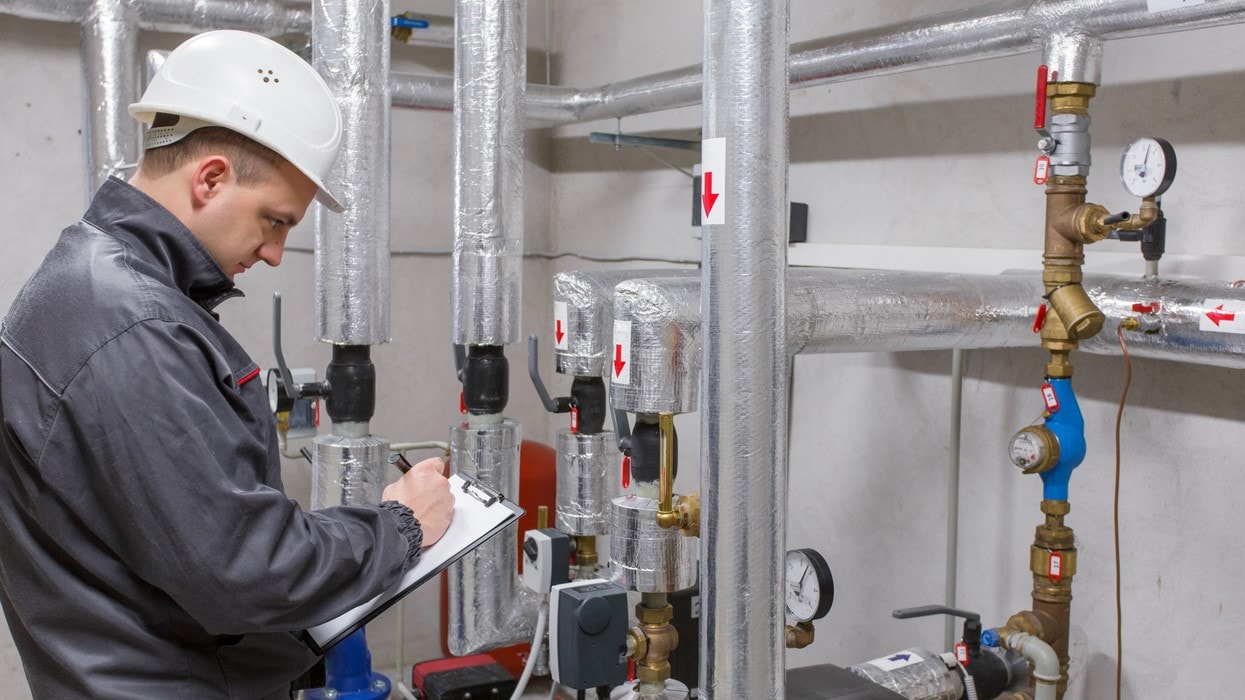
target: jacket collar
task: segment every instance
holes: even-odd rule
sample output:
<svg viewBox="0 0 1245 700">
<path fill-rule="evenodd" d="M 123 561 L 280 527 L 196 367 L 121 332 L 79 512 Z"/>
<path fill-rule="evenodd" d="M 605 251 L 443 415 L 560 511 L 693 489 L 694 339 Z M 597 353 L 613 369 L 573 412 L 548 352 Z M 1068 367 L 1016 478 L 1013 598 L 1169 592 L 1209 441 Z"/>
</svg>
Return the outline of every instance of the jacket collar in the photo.
<svg viewBox="0 0 1245 700">
<path fill-rule="evenodd" d="M 225 300 L 242 294 L 187 227 L 163 206 L 128 183 L 111 176 L 99 189 L 83 219 L 108 234 L 124 241 L 135 253 L 168 275 L 166 282 L 209 310 Z"/>
</svg>

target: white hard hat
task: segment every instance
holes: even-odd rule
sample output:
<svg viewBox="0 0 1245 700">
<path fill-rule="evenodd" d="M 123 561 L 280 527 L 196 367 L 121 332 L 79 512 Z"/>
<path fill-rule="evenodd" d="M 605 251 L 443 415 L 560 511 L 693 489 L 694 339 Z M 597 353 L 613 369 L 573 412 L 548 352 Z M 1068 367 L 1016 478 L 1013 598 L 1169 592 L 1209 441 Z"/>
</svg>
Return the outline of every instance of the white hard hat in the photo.
<svg viewBox="0 0 1245 700">
<path fill-rule="evenodd" d="M 324 182 L 339 150 L 342 126 L 341 115 L 333 95 L 319 74 L 296 54 L 267 38 L 241 31 L 223 30 L 207 32 L 193 37 L 172 51 L 138 102 L 129 106 L 130 115 L 150 125 L 158 112 L 182 117 L 175 126 L 148 128 L 144 148 L 166 145 L 203 126 L 221 126 L 242 134 L 280 154 L 318 186 L 317 201 L 337 213 L 345 209 Z"/>
</svg>

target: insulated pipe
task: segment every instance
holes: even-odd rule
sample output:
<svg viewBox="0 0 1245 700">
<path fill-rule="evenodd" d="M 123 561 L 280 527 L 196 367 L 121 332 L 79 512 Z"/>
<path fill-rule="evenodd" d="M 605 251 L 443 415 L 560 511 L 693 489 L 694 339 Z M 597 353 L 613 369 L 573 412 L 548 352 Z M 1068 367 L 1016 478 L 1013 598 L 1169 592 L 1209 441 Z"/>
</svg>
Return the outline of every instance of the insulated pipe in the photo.
<svg viewBox="0 0 1245 700">
<path fill-rule="evenodd" d="M 82 54 L 87 96 L 86 105 L 88 192 L 89 197 L 110 177 L 134 166 L 138 160 L 138 123 L 128 114 L 127 106 L 137 100 L 138 32 L 136 13 L 122 0 L 91 0 L 82 16 Z"/>
<path fill-rule="evenodd" d="M 788 2 L 784 0 L 705 0 L 704 132 L 706 139 L 725 138 L 725 168 L 719 201 L 725 215 L 723 224 L 703 226 L 703 266 L 704 369 L 702 387 L 707 410 L 701 411 L 702 499 L 701 550 L 702 650 L 699 668 L 701 698 L 785 698 L 785 640 L 782 574 L 786 537 L 787 466 L 786 461 L 788 355 L 785 328 L 788 148 L 788 88 L 787 84 Z"/>
<path fill-rule="evenodd" d="M 981 6 L 934 15 L 924 18 L 795 44 L 790 47 L 789 80 L 792 89 L 1040 51 L 1044 62 L 1065 81 L 1098 83 L 1103 40 L 1157 34 L 1245 22 L 1245 0 L 1217 0 L 1161 12 L 1150 12 L 1147 0 L 1001 0 Z M 541 102 L 542 117 L 559 124 L 629 116 L 694 105 L 701 100 L 703 67 L 690 66 L 580 90 L 561 89 Z M 395 81 L 418 80 L 423 76 L 395 76 Z M 448 103 L 419 105 L 428 108 L 448 108 Z"/>
<path fill-rule="evenodd" d="M 565 310 L 565 327 L 560 329 L 554 326 L 555 338 L 554 348 L 556 372 L 572 376 L 597 377 L 612 376 L 610 347 L 612 342 L 616 285 L 628 280 L 661 277 L 678 277 L 695 281 L 699 285 L 700 271 L 695 269 L 672 269 L 666 270 L 612 270 L 570 271 L 555 274 L 553 281 L 553 297 L 556 318 Z M 555 334 L 559 332 L 566 334 L 560 340 Z"/>
<path fill-rule="evenodd" d="M 455 200 L 453 262 L 453 342 L 458 345 L 505 346 L 519 340 L 523 230 L 524 160 L 525 136 L 523 114 L 526 61 L 525 3 L 521 0 L 458 0 L 456 7 L 454 146 Z"/>
<path fill-rule="evenodd" d="M 311 9 L 277 0 L 249 0 L 242 2 L 231 0 L 123 0 L 136 15 L 141 29 L 176 33 L 191 34 L 214 29 L 238 29 L 273 36 L 291 33 L 308 34 L 312 29 Z M 80 22 L 96 0 L 0 0 L 0 14 L 8 14 L 27 19 L 68 22 Z"/>
<path fill-rule="evenodd" d="M 375 345 L 390 340 L 390 281 L 389 258 L 390 224 L 390 105 L 388 76 L 390 63 L 389 0 L 315 0 L 312 6 L 312 63 L 333 91 L 342 113 L 343 125 L 341 148 L 335 165 L 326 178 L 327 187 L 341 199 L 347 210 L 339 215 L 317 205 L 315 209 L 316 335 L 319 340 L 337 345 Z"/>
<path fill-rule="evenodd" d="M 1033 347 L 1033 321 L 1043 292 L 1040 271 L 1011 271 L 1002 275 L 982 275 L 820 268 L 792 268 L 787 275 L 786 337 L 789 354 Z M 1245 369 L 1245 335 L 1219 331 L 1208 314 L 1223 302 L 1245 303 L 1245 289 L 1215 281 L 1142 279 L 1093 274 L 1084 276 L 1086 291 L 1107 316 L 1106 331 L 1080 344 L 1082 350 L 1095 354 L 1120 355 L 1113 328 L 1128 316 L 1140 318 L 1143 331 L 1126 335 L 1132 356 Z M 614 318 L 631 321 L 630 384 L 610 386 L 614 407 L 640 413 L 687 412 L 697 410 L 696 388 L 701 358 L 694 352 L 702 338 L 698 304 L 701 285 L 687 278 L 627 279 L 615 288 Z M 577 353 L 592 357 L 607 353 L 608 347 L 581 346 Z"/>
</svg>

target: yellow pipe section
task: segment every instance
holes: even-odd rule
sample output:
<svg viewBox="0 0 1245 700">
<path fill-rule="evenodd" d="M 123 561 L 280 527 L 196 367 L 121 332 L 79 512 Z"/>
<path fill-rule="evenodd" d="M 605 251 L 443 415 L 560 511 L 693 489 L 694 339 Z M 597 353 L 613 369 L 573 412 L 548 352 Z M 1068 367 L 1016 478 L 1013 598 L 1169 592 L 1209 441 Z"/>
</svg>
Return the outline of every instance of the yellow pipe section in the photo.
<svg viewBox="0 0 1245 700">
<path fill-rule="evenodd" d="M 657 515 L 657 522 L 659 526 L 666 529 L 677 526 L 680 522 L 680 515 L 674 510 L 673 497 L 673 490 L 675 455 L 673 414 L 659 414 L 660 445 L 659 500 Z"/>
</svg>

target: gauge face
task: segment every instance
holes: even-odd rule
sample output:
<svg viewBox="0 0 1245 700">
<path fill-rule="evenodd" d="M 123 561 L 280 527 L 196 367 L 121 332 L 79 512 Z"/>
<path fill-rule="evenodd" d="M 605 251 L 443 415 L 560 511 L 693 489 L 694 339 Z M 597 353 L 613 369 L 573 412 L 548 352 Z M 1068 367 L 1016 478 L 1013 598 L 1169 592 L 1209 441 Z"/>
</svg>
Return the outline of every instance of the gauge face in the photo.
<svg viewBox="0 0 1245 700">
<path fill-rule="evenodd" d="M 789 551 L 786 556 L 785 569 L 785 602 L 787 615 L 800 622 L 808 622 L 825 616 L 832 606 L 834 594 L 833 578 L 825 559 L 815 550 L 806 548 Z"/>
<path fill-rule="evenodd" d="M 1053 453 L 1051 438 L 1047 439 L 1048 432 L 1045 427 L 1031 426 L 1022 429 L 1013 436 L 1009 445 L 1009 456 L 1014 464 L 1029 473 L 1036 471 L 1043 471 L 1053 466 L 1054 458 L 1058 456 Z"/>
<path fill-rule="evenodd" d="M 1121 176 L 1124 188 L 1129 193 L 1138 197 L 1151 197 L 1160 195 L 1170 187 L 1176 172 L 1176 160 L 1174 149 L 1166 140 L 1149 137 L 1142 137 L 1135 140 L 1125 149 L 1121 161 Z"/>
<path fill-rule="evenodd" d="M 288 402 L 284 400 L 285 398 L 282 379 L 278 370 L 273 369 L 268 372 L 267 379 L 267 386 L 270 409 L 273 413 L 284 410 L 288 411 L 290 407 L 287 403 L 292 404 L 292 401 Z"/>
</svg>

